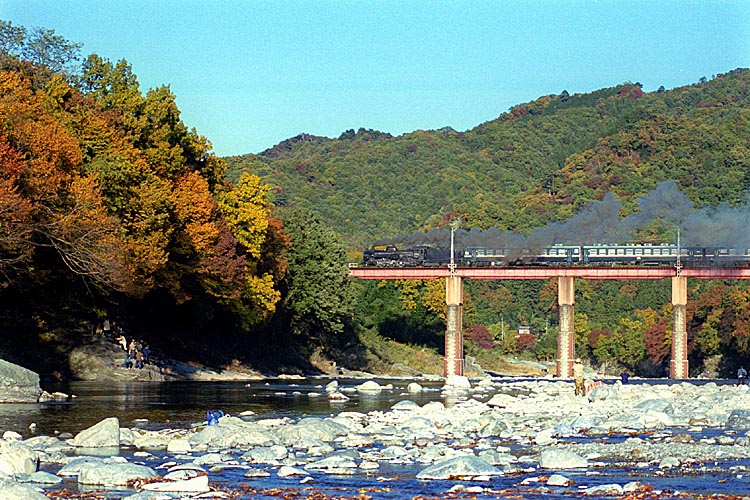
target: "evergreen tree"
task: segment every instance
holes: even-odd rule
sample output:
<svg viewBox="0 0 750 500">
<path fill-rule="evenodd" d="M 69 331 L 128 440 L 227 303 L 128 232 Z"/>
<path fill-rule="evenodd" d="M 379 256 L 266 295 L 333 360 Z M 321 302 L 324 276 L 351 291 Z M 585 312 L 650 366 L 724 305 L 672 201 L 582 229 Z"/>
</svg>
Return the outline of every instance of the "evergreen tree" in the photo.
<svg viewBox="0 0 750 500">
<path fill-rule="evenodd" d="M 344 246 L 334 231 L 325 225 L 313 213 L 300 209 L 282 211 L 281 217 L 291 238 L 291 245 L 287 253 L 288 268 L 282 287 L 282 308 L 289 322 L 289 327 L 294 334 L 306 336 L 319 341 L 323 344 L 330 344 L 334 337 L 344 334 L 347 330 L 353 310 L 353 295 L 348 276 L 347 260 Z"/>
</svg>

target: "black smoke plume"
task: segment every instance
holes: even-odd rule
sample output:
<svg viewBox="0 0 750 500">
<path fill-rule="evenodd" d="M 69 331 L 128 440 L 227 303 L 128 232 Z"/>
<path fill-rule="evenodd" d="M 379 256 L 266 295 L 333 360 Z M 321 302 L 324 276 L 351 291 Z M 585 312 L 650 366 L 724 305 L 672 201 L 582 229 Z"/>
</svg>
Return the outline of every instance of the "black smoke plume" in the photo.
<svg viewBox="0 0 750 500">
<path fill-rule="evenodd" d="M 636 243 L 635 234 L 657 220 L 665 227 L 671 227 L 680 233 L 682 246 L 713 246 L 750 249 L 750 206 L 739 207 L 724 205 L 710 208 L 696 209 L 691 201 L 677 189 L 675 181 L 663 181 L 654 190 L 637 200 L 638 211 L 626 217 L 621 217 L 622 203 L 613 192 L 609 192 L 601 201 L 592 201 L 577 214 L 565 222 L 551 222 L 542 227 L 533 229 L 527 236 L 518 233 L 491 228 L 484 230 L 476 228 L 455 230 L 454 241 L 456 248 L 479 247 L 512 249 L 537 251 L 545 247 L 557 244 L 570 245 L 586 245 L 603 244 L 607 245 Z M 435 229 L 430 231 L 402 235 L 378 241 L 377 245 L 394 245 L 401 248 L 423 245 L 447 248 L 450 244 L 450 229 Z M 676 237 L 674 241 L 662 242 L 676 244 Z"/>
</svg>

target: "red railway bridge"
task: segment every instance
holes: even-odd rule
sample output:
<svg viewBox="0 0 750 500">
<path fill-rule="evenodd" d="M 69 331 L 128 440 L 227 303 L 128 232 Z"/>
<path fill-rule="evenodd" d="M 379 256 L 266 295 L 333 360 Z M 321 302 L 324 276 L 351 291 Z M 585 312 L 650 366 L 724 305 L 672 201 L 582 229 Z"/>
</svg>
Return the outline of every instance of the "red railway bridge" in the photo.
<svg viewBox="0 0 750 500">
<path fill-rule="evenodd" d="M 687 300 L 687 279 L 750 279 L 750 268 L 688 268 L 654 267 L 521 267 L 461 268 L 437 267 L 410 268 L 385 268 L 352 266 L 349 275 L 358 279 L 389 280 L 446 279 L 446 302 L 447 306 L 444 369 L 444 376 L 464 374 L 464 363 L 462 325 L 463 303 L 463 279 L 510 280 L 534 280 L 558 278 L 559 330 L 556 362 L 556 373 L 558 377 L 571 378 L 575 354 L 575 337 L 573 328 L 575 279 L 625 280 L 660 279 L 670 278 L 672 283 L 673 327 L 670 368 L 670 379 L 688 379 L 687 338 L 685 315 Z"/>
</svg>

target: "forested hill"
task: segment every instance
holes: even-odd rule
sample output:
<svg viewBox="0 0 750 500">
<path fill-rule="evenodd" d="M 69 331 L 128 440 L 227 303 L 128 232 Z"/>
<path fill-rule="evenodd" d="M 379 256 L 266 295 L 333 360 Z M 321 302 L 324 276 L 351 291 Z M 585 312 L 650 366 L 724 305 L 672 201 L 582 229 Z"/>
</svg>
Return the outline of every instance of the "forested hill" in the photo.
<svg viewBox="0 0 750 500">
<path fill-rule="evenodd" d="M 247 171 L 257 175 L 272 187 L 276 205 L 301 205 L 315 212 L 343 237 L 350 250 L 360 249 L 383 237 L 444 226 L 451 217 L 461 216 L 465 227 L 496 228 L 524 232 L 553 220 L 565 220 L 592 200 L 601 199 L 612 190 L 622 202 L 625 215 L 637 209 L 636 200 L 666 180 L 673 180 L 697 207 L 745 203 L 750 181 L 750 70 L 738 69 L 686 87 L 646 93 L 638 83 L 628 83 L 586 94 L 549 95 L 514 107 L 496 119 L 461 133 L 448 128 L 435 131 L 417 131 L 396 137 L 372 130 L 345 131 L 337 140 L 302 134 L 262 153 L 226 158 L 230 180 Z"/>
</svg>

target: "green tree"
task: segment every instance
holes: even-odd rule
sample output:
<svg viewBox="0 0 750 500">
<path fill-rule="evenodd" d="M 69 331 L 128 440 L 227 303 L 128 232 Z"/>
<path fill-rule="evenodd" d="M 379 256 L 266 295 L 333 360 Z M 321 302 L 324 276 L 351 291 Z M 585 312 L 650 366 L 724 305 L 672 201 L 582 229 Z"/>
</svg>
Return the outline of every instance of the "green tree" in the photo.
<svg viewBox="0 0 750 500">
<path fill-rule="evenodd" d="M 326 342 L 329 337 L 343 334 L 351 316 L 353 305 L 353 296 L 348 277 L 348 270 L 345 248 L 336 234 L 313 214 L 302 210 L 285 210 L 280 214 L 291 239 L 291 245 L 287 253 L 288 269 L 282 284 L 282 308 L 287 317 L 291 331 L 296 334 L 303 335 Z"/>
<path fill-rule="evenodd" d="M 515 354 L 518 350 L 518 336 L 516 330 L 511 330 L 509 326 L 503 322 L 499 322 L 489 326 L 488 329 L 497 346 L 502 350 L 503 354 Z"/>
<path fill-rule="evenodd" d="M 591 332 L 591 328 L 589 326 L 588 316 L 584 313 L 579 312 L 574 315 L 575 348 L 578 357 L 588 357 L 589 353 L 588 344 L 588 338 Z"/>
<path fill-rule="evenodd" d="M 535 355 L 538 360 L 549 361 L 554 360 L 557 353 L 558 330 L 555 328 L 551 328 L 541 336 L 537 342 L 535 348 Z"/>
<path fill-rule="evenodd" d="M 646 348 L 644 336 L 645 326 L 643 322 L 629 318 L 622 318 L 618 327 L 614 331 L 610 337 L 600 337 L 598 345 L 594 352 L 594 354 L 600 362 L 611 361 L 622 365 L 632 370 L 636 369 L 645 356 L 645 348 Z"/>
<path fill-rule="evenodd" d="M 35 28 L 30 31 L 20 26 L 14 26 L 8 21 L 0 20 L 0 68 L 16 67 L 18 60 L 25 61 L 39 69 L 43 70 L 45 80 L 55 74 L 64 74 L 68 77 L 72 77 L 76 69 L 75 65 L 80 57 L 81 44 L 71 42 L 49 29 Z"/>
<path fill-rule="evenodd" d="M 6 56 L 16 58 L 20 56 L 20 52 L 25 42 L 26 34 L 26 30 L 24 27 L 14 26 L 8 21 L 0 20 L 0 53 Z"/>
</svg>

